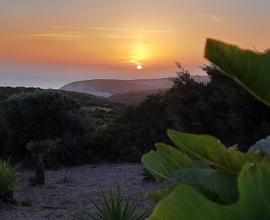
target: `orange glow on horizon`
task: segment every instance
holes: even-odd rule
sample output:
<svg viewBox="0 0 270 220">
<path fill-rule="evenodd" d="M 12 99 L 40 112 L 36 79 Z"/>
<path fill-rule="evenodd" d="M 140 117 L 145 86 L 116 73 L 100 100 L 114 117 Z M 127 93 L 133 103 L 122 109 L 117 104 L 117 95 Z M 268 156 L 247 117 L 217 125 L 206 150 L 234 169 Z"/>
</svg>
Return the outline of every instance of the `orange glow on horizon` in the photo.
<svg viewBox="0 0 270 220">
<path fill-rule="evenodd" d="M 40 1 L 33 4 L 16 1 L 3 0 L 0 4 L 0 62 L 5 62 L 69 66 L 75 66 L 86 69 L 90 67 L 111 69 L 122 74 L 136 73 L 136 67 L 143 63 L 143 74 L 153 73 L 156 69 L 161 68 L 164 73 L 174 68 L 174 61 L 180 61 L 186 67 L 195 67 L 201 65 L 205 62 L 203 56 L 204 44 L 207 37 L 215 38 L 247 48 L 252 49 L 254 45 L 260 51 L 269 48 L 270 32 L 266 31 L 270 19 L 266 4 L 270 4 L 261 0 L 245 3 L 245 8 L 232 1 L 216 1 L 206 0 L 202 2 L 173 0 L 169 2 L 160 0 L 154 2 L 139 0 L 135 2 L 118 0 L 111 2 L 96 0 L 86 1 L 82 0 L 74 1 Z M 262 16 L 253 18 L 254 10 Z"/>
<path fill-rule="evenodd" d="M 8 37 L 0 37 L 0 59 L 16 62 L 29 63 L 38 63 L 51 64 L 87 66 L 99 66 L 99 65 L 124 67 L 132 69 L 132 65 L 136 65 L 143 63 L 153 67 L 167 64 L 171 65 L 176 60 L 183 60 L 187 63 L 195 63 L 202 60 L 190 53 L 184 45 L 176 47 L 171 43 L 174 36 L 169 35 L 164 40 L 164 34 L 153 33 L 138 37 L 137 35 L 132 38 L 126 37 L 120 38 L 120 35 L 116 38 L 108 39 L 101 36 L 89 35 L 77 35 L 74 32 L 73 35 L 65 33 L 59 34 L 54 33 L 46 34 L 27 34 Z M 201 53 L 201 50 L 196 53 Z"/>
</svg>

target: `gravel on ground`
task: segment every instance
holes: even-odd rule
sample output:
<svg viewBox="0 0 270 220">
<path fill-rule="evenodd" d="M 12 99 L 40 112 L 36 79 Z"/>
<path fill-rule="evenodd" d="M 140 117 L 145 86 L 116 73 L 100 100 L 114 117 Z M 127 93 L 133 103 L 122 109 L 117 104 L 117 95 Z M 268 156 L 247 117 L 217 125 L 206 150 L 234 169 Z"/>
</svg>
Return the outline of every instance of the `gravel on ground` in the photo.
<svg viewBox="0 0 270 220">
<path fill-rule="evenodd" d="M 34 171 L 22 171 L 20 174 L 20 190 L 14 194 L 19 205 L 10 205 L 6 206 L 0 210 L 0 220 L 78 220 L 86 213 L 94 213 L 94 208 L 90 200 L 98 202 L 102 199 L 102 194 L 108 192 L 113 187 L 119 185 L 125 199 L 129 198 L 137 202 L 140 211 L 153 208 L 154 203 L 147 198 L 146 194 L 160 189 L 165 183 L 161 183 L 144 181 L 142 176 L 143 168 L 141 164 L 108 164 L 104 165 L 87 165 L 63 169 L 56 171 L 46 171 L 46 184 L 43 186 L 30 187 L 29 178 L 34 175 Z"/>
</svg>

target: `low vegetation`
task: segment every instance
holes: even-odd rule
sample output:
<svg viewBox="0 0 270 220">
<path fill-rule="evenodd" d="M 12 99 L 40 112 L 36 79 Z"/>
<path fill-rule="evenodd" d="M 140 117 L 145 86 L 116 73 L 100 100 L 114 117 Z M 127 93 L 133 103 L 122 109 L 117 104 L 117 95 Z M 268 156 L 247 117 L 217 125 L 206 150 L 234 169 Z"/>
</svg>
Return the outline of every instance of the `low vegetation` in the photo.
<svg viewBox="0 0 270 220">
<path fill-rule="evenodd" d="M 116 191 L 112 189 L 107 195 L 105 193 L 103 196 L 103 200 L 99 204 L 94 201 L 92 202 L 96 209 L 96 213 L 93 215 L 89 215 L 89 217 L 82 219 L 85 220 L 143 220 L 147 218 L 149 214 L 149 212 L 140 213 L 142 214 L 137 213 L 137 206 L 135 203 L 128 200 L 124 202 L 122 196 L 121 191 L 119 185 Z"/>
<path fill-rule="evenodd" d="M 2 200 L 4 202 L 13 202 L 14 200 L 13 196 L 13 192 L 17 190 L 18 185 L 17 184 L 17 168 L 16 166 L 12 166 L 10 162 L 6 160 L 0 159 L 0 200 Z"/>
<path fill-rule="evenodd" d="M 27 143 L 31 141 L 38 141 L 48 139 L 56 139 L 60 138 L 62 141 L 57 149 L 45 158 L 45 165 L 49 167 L 57 167 L 63 165 L 73 165 L 81 163 L 90 163 L 98 161 L 91 153 L 91 143 L 88 137 L 94 130 L 100 126 L 113 120 L 118 111 L 122 111 L 119 105 L 104 103 L 100 100 L 87 95 L 50 90 L 45 90 L 35 89 L 25 92 L 20 92 L 19 88 L 13 89 L 3 89 L 7 97 L 0 102 L 0 156 L 5 157 L 10 157 L 14 161 L 24 161 L 27 165 L 31 155 L 26 148 Z M 91 109 L 97 105 L 102 106 L 112 110 L 108 112 L 97 109 Z M 18 91 L 18 94 L 11 95 L 13 90 Z"/>
</svg>

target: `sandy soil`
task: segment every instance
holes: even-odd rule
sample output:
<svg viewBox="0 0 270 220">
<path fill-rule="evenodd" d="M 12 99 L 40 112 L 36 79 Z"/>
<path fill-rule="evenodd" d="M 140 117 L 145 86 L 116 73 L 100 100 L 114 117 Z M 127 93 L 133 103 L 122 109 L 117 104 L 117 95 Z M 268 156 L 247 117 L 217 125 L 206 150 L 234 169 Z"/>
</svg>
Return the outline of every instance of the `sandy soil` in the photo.
<svg viewBox="0 0 270 220">
<path fill-rule="evenodd" d="M 0 220 L 75 220 L 79 220 L 81 216 L 88 212 L 92 213 L 94 210 L 90 200 L 99 201 L 102 194 L 119 184 L 125 198 L 130 197 L 138 202 L 140 211 L 153 207 L 153 202 L 148 200 L 144 194 L 154 191 L 162 187 L 160 183 L 143 181 L 143 177 L 141 174 L 143 171 L 142 166 L 138 164 L 126 164 L 110 165 L 88 165 L 54 171 L 47 171 L 47 184 L 44 186 L 31 187 L 27 179 L 35 173 L 32 171 L 23 171 L 20 176 L 21 188 L 19 192 L 15 193 L 15 197 L 20 205 L 14 206 L 6 206 L 0 210 Z"/>
</svg>

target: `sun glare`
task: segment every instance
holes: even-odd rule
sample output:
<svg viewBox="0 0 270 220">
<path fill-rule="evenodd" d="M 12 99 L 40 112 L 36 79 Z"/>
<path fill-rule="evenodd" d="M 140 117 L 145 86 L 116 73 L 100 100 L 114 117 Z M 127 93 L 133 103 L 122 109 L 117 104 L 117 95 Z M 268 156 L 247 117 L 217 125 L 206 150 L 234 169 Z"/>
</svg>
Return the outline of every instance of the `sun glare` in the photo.
<svg viewBox="0 0 270 220">
<path fill-rule="evenodd" d="M 145 45 L 140 43 L 139 44 L 135 44 L 131 49 L 131 55 L 129 61 L 131 63 L 136 65 L 136 69 L 138 70 L 142 70 L 143 68 L 142 62 L 143 62 L 149 59 L 150 57 L 149 52 Z"/>
<path fill-rule="evenodd" d="M 143 65 L 142 64 L 138 64 L 136 67 L 138 71 L 139 70 L 143 69 Z"/>
</svg>

